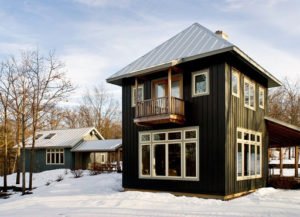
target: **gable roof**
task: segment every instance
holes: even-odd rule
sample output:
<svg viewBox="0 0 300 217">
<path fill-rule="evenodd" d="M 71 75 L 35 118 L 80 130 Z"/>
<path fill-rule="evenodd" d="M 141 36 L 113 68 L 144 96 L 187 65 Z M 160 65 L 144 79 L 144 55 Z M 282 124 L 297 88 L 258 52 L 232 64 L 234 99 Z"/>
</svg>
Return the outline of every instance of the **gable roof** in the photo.
<svg viewBox="0 0 300 217">
<path fill-rule="evenodd" d="M 38 131 L 36 134 L 36 142 L 35 147 L 37 148 L 58 147 L 72 147 L 79 143 L 82 139 L 90 133 L 93 132 L 97 135 L 98 135 L 99 139 L 104 139 L 100 133 L 93 127 L 90 127 L 86 128 L 66 129 L 54 130 Z M 26 139 L 26 146 L 27 148 L 31 147 L 32 137 L 30 137 Z M 44 137 L 49 137 L 49 135 L 52 135 L 52 137 L 48 139 Z"/>
<path fill-rule="evenodd" d="M 234 52 L 247 61 L 262 73 L 262 75 L 268 79 L 269 87 L 280 86 L 281 82 L 263 68 L 233 44 L 217 35 L 208 29 L 197 23 L 195 23 L 160 45 L 117 72 L 107 79 L 107 82 L 117 84 L 120 79 L 131 77 L 151 72 L 162 70 L 184 62 L 190 61 L 213 55 L 230 51 Z"/>
<path fill-rule="evenodd" d="M 95 151 L 93 152 L 102 151 L 114 151 L 120 147 L 121 147 L 122 143 L 122 140 L 120 139 L 111 139 L 107 140 L 100 140 L 88 141 L 84 141 L 77 146 L 72 149 L 71 151 L 76 152 L 88 152 Z"/>
</svg>

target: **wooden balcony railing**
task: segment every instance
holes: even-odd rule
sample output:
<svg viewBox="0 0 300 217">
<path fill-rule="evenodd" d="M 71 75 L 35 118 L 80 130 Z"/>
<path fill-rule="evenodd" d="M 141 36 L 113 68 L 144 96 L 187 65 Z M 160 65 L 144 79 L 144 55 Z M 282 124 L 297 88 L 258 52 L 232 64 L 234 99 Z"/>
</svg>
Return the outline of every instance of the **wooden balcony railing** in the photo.
<svg viewBox="0 0 300 217">
<path fill-rule="evenodd" d="M 146 117 L 164 115 L 175 115 L 183 117 L 184 115 L 184 101 L 181 99 L 175 97 L 171 97 L 170 101 L 168 95 L 167 97 L 163 97 L 159 98 L 145 100 L 143 101 L 137 102 L 136 107 L 136 116 L 135 114 L 136 119 Z"/>
</svg>

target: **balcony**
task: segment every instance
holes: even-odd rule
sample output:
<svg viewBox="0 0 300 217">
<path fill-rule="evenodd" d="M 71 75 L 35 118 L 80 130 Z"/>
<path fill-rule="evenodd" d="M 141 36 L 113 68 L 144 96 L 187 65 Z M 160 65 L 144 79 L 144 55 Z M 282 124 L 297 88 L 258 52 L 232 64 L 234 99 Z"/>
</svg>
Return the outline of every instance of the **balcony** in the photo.
<svg viewBox="0 0 300 217">
<path fill-rule="evenodd" d="M 183 124 L 185 120 L 184 113 L 184 102 L 181 98 L 171 97 L 165 96 L 167 97 L 163 97 L 152 99 L 144 100 L 136 103 L 136 112 L 134 122 L 138 125 L 150 125 L 168 123 L 172 123 Z"/>
</svg>

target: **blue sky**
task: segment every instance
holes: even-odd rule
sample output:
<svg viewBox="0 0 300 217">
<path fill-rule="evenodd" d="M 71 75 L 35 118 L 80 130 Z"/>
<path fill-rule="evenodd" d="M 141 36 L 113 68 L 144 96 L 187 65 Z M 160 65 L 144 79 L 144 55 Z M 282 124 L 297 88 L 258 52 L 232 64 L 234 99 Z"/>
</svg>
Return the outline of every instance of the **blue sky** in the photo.
<svg viewBox="0 0 300 217">
<path fill-rule="evenodd" d="M 80 87 L 74 95 L 74 99 L 79 98 L 84 88 L 100 83 L 104 83 L 106 78 L 156 46 L 196 22 L 214 31 L 218 29 L 224 30 L 229 36 L 229 41 L 235 44 L 265 68 L 280 79 L 286 77 L 290 80 L 300 80 L 300 11 L 300 1 L 296 0 L 206 0 L 199 1 L 193 0 L 176 1 L 172 0 L 35 0 L 19 1 L 0 0 L 0 59 L 6 58 L 10 55 L 16 55 L 22 50 L 39 48 L 44 54 L 51 50 L 55 50 L 60 59 L 66 63 L 67 75 L 73 80 L 74 84 Z M 117 98 L 121 99 L 121 88 L 108 84 L 107 87 Z"/>
</svg>

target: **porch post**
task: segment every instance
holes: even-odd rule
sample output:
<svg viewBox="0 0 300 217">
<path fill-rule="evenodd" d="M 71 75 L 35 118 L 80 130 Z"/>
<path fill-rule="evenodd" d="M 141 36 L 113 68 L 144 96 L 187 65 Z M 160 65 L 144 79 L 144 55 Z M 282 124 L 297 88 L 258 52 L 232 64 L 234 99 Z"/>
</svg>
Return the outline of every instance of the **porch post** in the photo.
<svg viewBox="0 0 300 217">
<path fill-rule="evenodd" d="M 93 170 L 97 169 L 96 168 L 96 154 L 95 156 L 96 153 L 94 151 L 94 164 L 93 168 L 94 166 Z"/>
<path fill-rule="evenodd" d="M 138 98 L 138 80 L 136 76 L 135 81 L 135 116 L 138 117 L 138 110 L 137 106 Z"/>
<path fill-rule="evenodd" d="M 117 151 L 117 170 L 119 170 L 120 166 L 120 147 Z"/>
<path fill-rule="evenodd" d="M 169 97 L 168 99 L 169 109 L 168 113 L 170 114 L 172 110 L 171 96 L 172 86 L 172 70 L 173 69 L 169 68 L 168 73 L 168 97 Z"/>
<path fill-rule="evenodd" d="M 298 146 L 295 146 L 295 177 L 298 177 L 298 167 L 299 157 L 299 153 Z"/>
<path fill-rule="evenodd" d="M 283 162 L 282 155 L 283 151 L 282 153 L 282 147 L 280 147 L 279 158 L 280 156 L 280 176 L 284 175 L 283 174 Z"/>
</svg>

